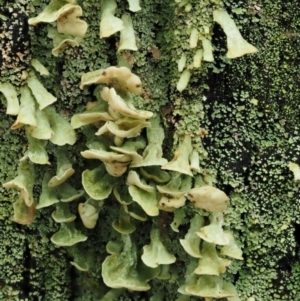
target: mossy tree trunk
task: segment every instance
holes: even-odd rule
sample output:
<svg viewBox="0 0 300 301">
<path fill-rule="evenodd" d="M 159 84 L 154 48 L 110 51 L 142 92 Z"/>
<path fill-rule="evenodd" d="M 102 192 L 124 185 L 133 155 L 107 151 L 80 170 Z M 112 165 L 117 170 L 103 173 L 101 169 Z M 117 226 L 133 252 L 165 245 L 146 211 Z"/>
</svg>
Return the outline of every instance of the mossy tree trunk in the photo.
<svg viewBox="0 0 300 301">
<path fill-rule="evenodd" d="M 123 13 L 131 14 L 138 50 L 117 52 L 119 33 L 100 40 L 99 33 L 101 5 L 99 0 L 77 1 L 83 10 L 83 18 L 88 24 L 88 31 L 78 47 L 69 47 L 57 57 L 52 56 L 52 40 L 47 36 L 48 24 L 27 27 L 27 19 L 40 13 L 49 0 L 29 0 L 9 1 L 0 0 L 1 48 L 1 83 L 10 82 L 18 91 L 23 84 L 22 73 L 30 70 L 29 59 L 36 58 L 49 70 L 50 76 L 39 78 L 45 88 L 59 100 L 52 106 L 68 121 L 76 113 L 83 111 L 87 102 L 93 100 L 94 87 L 79 89 L 81 75 L 87 72 L 121 64 L 129 66 L 141 79 L 143 87 L 142 97 L 136 99 L 136 107 L 160 114 L 165 134 L 164 156 L 170 160 L 184 133 L 193 136 L 193 145 L 201 157 L 201 176 L 230 196 L 230 204 L 225 214 L 225 228 L 231 230 L 243 251 L 244 261 L 233 260 L 224 277 L 235 285 L 242 301 L 271 301 L 300 300 L 299 227 L 300 213 L 299 186 L 288 166 L 292 163 L 300 164 L 300 140 L 298 124 L 299 117 L 300 79 L 299 72 L 300 12 L 297 0 L 232 1 L 190 0 L 190 12 L 173 0 L 141 0 L 141 11 L 130 12 L 127 0 L 118 0 L 116 16 L 120 17 Z M 89 238 L 82 248 L 84 254 L 89 254 L 90 270 L 82 273 L 70 264 L 74 257 L 68 248 L 54 246 L 49 238 L 60 228 L 52 218 L 53 206 L 39 210 L 31 225 L 20 225 L 12 221 L 13 204 L 18 198 L 16 191 L 0 187 L 0 300 L 31 301 L 100 300 L 109 289 L 104 285 L 101 275 L 101 266 L 107 255 L 106 242 L 118 239 L 118 233 L 110 226 L 119 215 L 119 206 L 113 198 L 106 200 L 99 214 L 97 226 L 92 230 L 85 229 L 78 217 L 76 226 Z M 170 269 L 167 279 L 153 279 L 149 282 L 151 290 L 144 292 L 119 291 L 115 300 L 176 300 L 178 287 L 184 282 L 184 275 L 190 259 L 178 242 L 187 232 L 194 213 L 191 204 L 186 203 L 185 215 L 176 233 L 170 226 L 176 213 L 163 212 L 137 227 L 133 238 L 141 255 L 142 247 L 149 243 L 152 223 L 158 228 L 168 249 L 177 259 Z M 0 147 L 0 178 L 2 185 L 16 176 L 19 162 L 29 146 L 24 129 L 10 130 L 15 118 L 6 114 L 6 100 L 1 94 Z M 184 53 L 190 61 L 194 53 L 189 46 L 190 26 L 208 27 L 214 49 L 214 62 L 202 62 L 201 68 L 194 69 L 187 88 L 180 93 L 175 87 L 180 77 L 177 63 Z M 232 16 L 245 39 L 258 48 L 258 53 L 234 59 L 226 58 L 226 38 L 220 26 L 213 22 L 213 10 L 222 6 Z M 79 152 L 85 149 L 84 131 L 78 130 L 76 143 L 68 148 L 75 173 L 71 181 L 76 189 L 82 189 L 81 172 L 88 167 Z M 46 148 L 51 165 L 36 165 L 34 200 L 39 201 L 42 179 L 46 170 L 55 170 L 56 147 L 49 142 Z M 77 214 L 78 202 L 70 207 Z M 189 300 L 202 300 L 192 296 Z"/>
</svg>

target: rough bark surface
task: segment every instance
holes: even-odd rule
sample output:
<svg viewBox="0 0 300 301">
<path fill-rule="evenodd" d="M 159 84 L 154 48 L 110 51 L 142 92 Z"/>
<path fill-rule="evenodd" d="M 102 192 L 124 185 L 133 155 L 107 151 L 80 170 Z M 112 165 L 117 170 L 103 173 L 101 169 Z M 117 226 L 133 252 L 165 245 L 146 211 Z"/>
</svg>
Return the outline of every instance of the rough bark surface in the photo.
<svg viewBox="0 0 300 301">
<path fill-rule="evenodd" d="M 297 0 L 223 1 L 223 6 L 235 21 L 245 39 L 258 48 L 258 53 L 234 59 L 226 58 L 226 38 L 220 26 L 213 22 L 212 11 L 222 2 L 209 0 L 189 0 L 192 8 L 190 13 L 178 7 L 174 0 L 142 0 L 140 12 L 129 12 L 127 0 L 117 0 L 116 17 L 126 13 L 132 17 L 138 50 L 117 52 L 119 34 L 99 39 L 101 0 L 77 1 L 84 11 L 81 19 L 89 23 L 87 33 L 78 47 L 69 47 L 57 57 L 52 56 L 52 41 L 47 35 L 48 25 L 42 24 L 32 27 L 27 26 L 27 19 L 37 15 L 50 2 L 30 0 L 0 1 L 1 84 L 9 81 L 18 89 L 23 85 L 22 72 L 29 71 L 31 58 L 36 58 L 49 70 L 50 76 L 39 78 L 43 85 L 59 100 L 52 106 L 68 121 L 75 113 L 82 112 L 87 102 L 93 100 L 94 87 L 79 89 L 80 77 L 86 72 L 126 63 L 142 79 L 143 93 L 136 101 L 136 107 L 160 114 L 165 134 L 164 156 L 170 160 L 183 134 L 193 135 L 193 144 L 201 155 L 201 175 L 230 196 L 230 204 L 225 214 L 225 229 L 231 230 L 243 251 L 243 261 L 233 260 L 224 277 L 236 286 L 241 301 L 277 301 L 300 300 L 300 237 L 300 199 L 299 186 L 288 166 L 290 162 L 300 164 L 300 140 L 299 121 L 300 76 L 298 70 L 300 51 L 300 15 L 299 4 Z M 31 225 L 20 225 L 12 221 L 13 204 L 18 198 L 17 192 L 0 186 L 0 300 L 21 301 L 89 301 L 100 300 L 110 289 L 102 282 L 101 266 L 107 255 L 106 246 L 108 241 L 119 239 L 119 235 L 112 227 L 112 222 L 119 216 L 119 204 L 113 199 L 107 199 L 99 214 L 97 226 L 91 230 L 85 229 L 78 217 L 75 226 L 89 238 L 86 242 L 80 243 L 81 251 L 91 266 L 88 272 L 79 271 L 69 262 L 73 260 L 72 250 L 54 245 L 49 239 L 60 228 L 52 218 L 53 206 L 39 210 Z M 150 280 L 151 290 L 142 292 L 124 290 L 110 300 L 176 300 L 178 287 L 183 283 L 190 256 L 185 253 L 179 242 L 187 232 L 194 213 L 192 205 L 187 203 L 178 233 L 170 227 L 176 213 L 163 212 L 138 226 L 132 237 L 140 256 L 144 245 L 149 244 L 152 224 L 156 225 L 169 252 L 178 258 L 161 277 Z M 16 176 L 19 162 L 29 146 L 24 129 L 10 130 L 15 118 L 6 114 L 6 101 L 1 93 L 0 146 L 0 183 L 6 183 Z M 184 52 L 190 61 L 192 57 L 189 47 L 189 24 L 208 25 L 213 32 L 214 62 L 202 62 L 201 68 L 194 70 L 187 88 L 181 94 L 175 89 L 180 76 L 177 63 Z M 81 172 L 90 166 L 79 154 L 85 147 L 85 138 L 82 131 L 78 129 L 76 143 L 68 148 L 75 173 L 71 181 L 76 189 L 81 189 Z M 56 147 L 49 142 L 46 148 L 51 166 L 36 165 L 34 199 L 38 201 L 45 170 L 55 170 Z M 72 212 L 78 215 L 76 201 L 71 207 Z M 205 300 L 199 297 L 190 297 L 190 300 Z"/>
</svg>

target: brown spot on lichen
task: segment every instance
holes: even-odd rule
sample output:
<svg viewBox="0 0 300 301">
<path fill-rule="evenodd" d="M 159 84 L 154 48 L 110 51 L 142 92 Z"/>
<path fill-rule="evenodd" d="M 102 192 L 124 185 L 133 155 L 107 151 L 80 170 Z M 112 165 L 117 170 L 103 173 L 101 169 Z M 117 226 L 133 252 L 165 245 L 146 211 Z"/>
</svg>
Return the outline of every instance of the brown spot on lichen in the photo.
<svg viewBox="0 0 300 301">
<path fill-rule="evenodd" d="M 122 55 L 124 59 L 128 62 L 131 67 L 132 67 L 134 63 L 134 59 L 132 55 L 128 52 L 123 52 Z"/>
<path fill-rule="evenodd" d="M 161 51 L 156 47 L 154 46 L 150 46 L 150 51 L 155 59 L 159 59 L 161 55 Z"/>
<path fill-rule="evenodd" d="M 172 112 L 174 107 L 172 103 L 168 103 L 165 107 L 162 108 L 162 115 L 164 118 L 168 115 L 171 115 Z"/>
<path fill-rule="evenodd" d="M 208 133 L 208 131 L 206 129 L 202 128 L 199 129 L 199 134 L 201 138 L 204 138 Z"/>
</svg>

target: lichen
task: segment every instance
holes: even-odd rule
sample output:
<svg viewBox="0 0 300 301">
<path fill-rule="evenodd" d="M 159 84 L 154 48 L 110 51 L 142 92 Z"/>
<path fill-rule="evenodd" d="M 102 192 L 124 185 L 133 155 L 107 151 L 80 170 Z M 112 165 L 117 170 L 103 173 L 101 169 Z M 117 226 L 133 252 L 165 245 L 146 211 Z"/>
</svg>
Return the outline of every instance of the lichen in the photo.
<svg viewBox="0 0 300 301">
<path fill-rule="evenodd" d="M 52 47 L 45 24 L 27 29 L 27 16 L 34 17 L 49 4 L 48 0 L 39 1 L 21 0 L 17 2 L 1 0 L 1 19 L 1 83 L 12 83 L 19 99 L 27 76 L 33 71 L 41 84 L 58 100 L 48 105 L 67 121 L 75 114 L 84 119 L 89 109 L 82 115 L 88 102 L 98 100 L 99 94 L 93 85 L 80 90 L 80 78 L 84 73 L 124 64 L 142 79 L 143 89 L 141 94 L 133 96 L 132 102 L 138 110 L 150 111 L 162 117 L 158 129 L 164 128 L 165 138 L 161 147 L 157 149 L 161 159 L 171 160 L 186 134 L 191 137 L 195 166 L 192 170 L 197 188 L 206 185 L 217 187 L 230 197 L 229 205 L 224 214 L 224 230 L 229 230 L 243 251 L 243 261 L 232 259 L 231 265 L 227 267 L 223 282 L 234 282 L 241 300 L 285 301 L 299 299 L 299 192 L 299 187 L 288 167 L 289 163 L 300 165 L 298 119 L 299 77 L 297 73 L 299 14 L 297 1 L 266 1 L 262 3 L 227 1 L 179 1 L 169 0 L 141 1 L 140 10 L 138 1 L 118 0 L 115 16 L 120 19 L 125 12 L 132 20 L 138 51 L 123 50 L 118 53 L 119 33 L 100 39 L 101 8 L 98 0 L 78 1 L 83 11 L 83 18 L 89 25 L 85 37 L 76 48 L 66 48 L 57 58 L 52 55 Z M 16 225 L 10 219 L 13 214 L 13 201 L 18 209 L 18 192 L 0 187 L 2 201 L 0 206 L 1 244 L 0 299 L 19 300 L 106 300 L 111 297 L 120 300 L 188 300 L 179 296 L 177 289 L 187 280 L 190 286 L 198 282 L 191 276 L 197 264 L 180 244 L 180 239 L 188 235 L 194 215 L 201 214 L 207 227 L 210 213 L 197 209 L 189 202 L 172 212 L 160 210 L 158 216 L 148 216 L 129 194 L 125 176 L 119 181 L 102 207 L 97 209 L 98 221 L 93 229 L 87 229 L 79 218 L 78 204 L 90 204 L 88 196 L 80 194 L 82 171 L 94 169 L 100 162 L 83 158 L 79 153 L 87 149 L 85 143 L 91 138 L 82 124 L 76 130 L 77 142 L 66 147 L 74 173 L 60 191 L 43 188 L 57 173 L 57 152 L 61 147 L 48 142 L 45 148 L 50 165 L 35 164 L 35 184 L 32 197 L 41 204 L 32 223 L 27 226 Z M 138 259 L 142 253 L 142 247 L 150 243 L 149 234 L 152 227 L 158 228 L 160 236 L 168 252 L 176 256 L 176 262 L 146 276 L 151 290 L 142 293 L 109 288 L 102 282 L 101 265 L 109 253 L 106 248 L 107 241 L 115 241 L 122 248 L 121 234 L 112 228 L 121 229 L 130 219 L 136 230 L 130 234 Z M 32 126 L 10 130 L 17 117 L 6 115 L 6 98 L 0 93 L 3 117 L 0 123 L 1 142 L 0 163 L 0 181 L 4 184 L 17 176 L 18 161 L 25 154 L 32 156 L 32 146 L 28 147 L 26 132 L 36 139 L 49 140 L 51 136 L 50 126 L 45 126 L 45 131 L 33 131 Z M 56 248 L 49 239 L 60 226 L 50 217 L 58 197 L 67 201 L 80 196 L 68 205 L 70 212 L 78 217 L 74 221 L 77 230 L 89 238 L 75 249 Z M 256 54 L 230 60 L 226 57 L 226 37 L 222 29 L 212 18 L 215 9 L 226 10 L 236 24 L 244 38 L 260 50 Z M 158 166 L 129 167 L 138 173 L 147 188 L 150 181 L 164 187 L 170 180 L 171 173 L 158 173 Z M 181 93 L 177 92 L 176 85 L 183 71 L 191 72 L 189 82 Z M 37 59 L 47 68 L 49 74 L 46 78 L 32 68 L 32 58 Z M 146 146 L 142 146 L 135 157 L 138 163 Z M 209 45 L 207 54 L 200 46 L 203 42 Z M 121 148 L 113 143 L 113 151 L 122 153 Z M 147 142 L 146 128 L 139 135 Z M 41 111 L 37 108 L 36 115 L 42 120 Z M 82 254 L 86 255 L 85 260 L 89 265 L 83 265 Z M 227 284 L 228 293 L 235 294 Z M 192 301 L 200 298 L 187 296 Z M 43 185 L 42 180 L 47 170 Z"/>
</svg>

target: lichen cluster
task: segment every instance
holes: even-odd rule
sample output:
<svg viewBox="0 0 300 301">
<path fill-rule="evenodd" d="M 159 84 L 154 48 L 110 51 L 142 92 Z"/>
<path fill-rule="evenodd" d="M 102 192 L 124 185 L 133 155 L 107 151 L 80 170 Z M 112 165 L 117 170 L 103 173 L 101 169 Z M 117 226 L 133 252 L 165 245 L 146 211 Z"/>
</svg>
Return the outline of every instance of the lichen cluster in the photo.
<svg viewBox="0 0 300 301">
<path fill-rule="evenodd" d="M 1 1 L 1 98 L 2 104 L 0 172 L 2 202 L 0 214 L 1 232 L 0 297 L 5 300 L 198 300 L 225 297 L 229 300 L 253 301 L 299 300 L 299 195 L 298 191 L 299 147 L 297 120 L 298 78 L 297 71 L 299 15 L 296 2 L 270 1 L 258 2 L 171 0 L 119 1 L 37 1 Z M 246 44 L 254 54 L 232 59 L 235 55 L 231 52 L 241 36 L 256 47 Z M 136 90 L 129 94 L 128 85 L 115 74 L 119 69 L 138 76 L 133 80 Z M 56 17 L 48 22 L 26 26 L 47 11 Z M 108 34 L 111 19 L 120 27 Z M 72 31 L 79 25 L 82 33 Z"/>
</svg>

